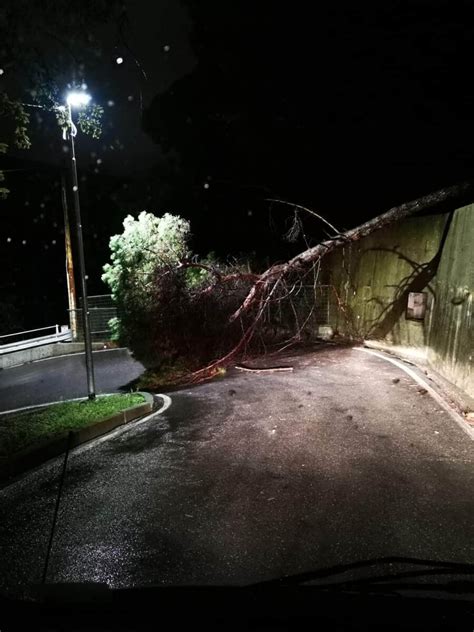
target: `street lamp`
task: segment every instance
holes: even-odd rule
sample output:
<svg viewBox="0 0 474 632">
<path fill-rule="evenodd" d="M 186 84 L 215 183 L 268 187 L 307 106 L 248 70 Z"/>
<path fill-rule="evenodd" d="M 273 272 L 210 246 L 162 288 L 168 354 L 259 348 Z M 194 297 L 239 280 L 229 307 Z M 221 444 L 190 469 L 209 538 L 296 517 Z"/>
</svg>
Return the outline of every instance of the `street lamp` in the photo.
<svg viewBox="0 0 474 632">
<path fill-rule="evenodd" d="M 72 92 L 68 93 L 67 98 L 67 103 L 69 108 L 74 107 L 79 107 L 83 105 L 87 105 L 91 100 L 91 96 L 84 92 Z"/>
<path fill-rule="evenodd" d="M 80 209 L 79 190 L 76 161 L 74 141 L 77 131 L 72 118 L 72 108 L 87 105 L 91 99 L 90 95 L 83 92 L 69 92 L 66 99 L 69 121 L 69 133 L 71 145 L 71 163 L 74 205 L 79 259 L 81 286 L 83 305 L 83 322 L 85 350 L 88 396 L 89 400 L 95 399 L 95 384 L 93 362 L 89 311 L 88 307 L 87 286 L 84 250 Z"/>
</svg>

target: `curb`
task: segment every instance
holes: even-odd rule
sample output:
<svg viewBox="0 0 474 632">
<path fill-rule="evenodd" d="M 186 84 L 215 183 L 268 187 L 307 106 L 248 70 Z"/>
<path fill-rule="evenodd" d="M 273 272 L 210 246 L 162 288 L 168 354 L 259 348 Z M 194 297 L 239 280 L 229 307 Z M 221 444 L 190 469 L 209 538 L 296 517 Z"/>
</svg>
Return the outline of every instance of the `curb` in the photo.
<svg viewBox="0 0 474 632">
<path fill-rule="evenodd" d="M 10 478 L 20 474 L 64 453 L 67 449 L 69 433 L 65 432 L 52 439 L 36 447 L 27 448 L 15 454 L 11 457 L 0 457 L 0 482 L 5 484 Z M 118 427 L 129 423 L 153 411 L 154 405 L 154 399 L 152 394 L 145 392 L 137 392 L 145 397 L 145 403 L 125 409 L 95 423 L 71 432 L 69 447 L 71 449 L 108 433 Z M 38 409 L 46 407 L 44 405 L 40 405 Z"/>
</svg>

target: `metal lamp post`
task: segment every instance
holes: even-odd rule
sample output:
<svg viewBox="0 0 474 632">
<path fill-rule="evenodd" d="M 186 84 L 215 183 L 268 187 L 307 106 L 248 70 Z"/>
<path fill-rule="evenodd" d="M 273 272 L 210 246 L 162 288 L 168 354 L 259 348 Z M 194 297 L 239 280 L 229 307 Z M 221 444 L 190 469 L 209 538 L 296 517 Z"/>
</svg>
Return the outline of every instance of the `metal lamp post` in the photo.
<svg viewBox="0 0 474 632">
<path fill-rule="evenodd" d="M 80 276 L 83 305 L 83 322 L 88 395 L 89 400 L 95 399 L 95 384 L 89 311 L 88 307 L 87 284 L 80 207 L 79 190 L 76 161 L 74 139 L 77 131 L 72 118 L 72 107 L 78 107 L 89 104 L 91 97 L 84 92 L 70 92 L 67 97 L 67 104 L 69 119 L 69 133 L 71 145 L 71 162 L 74 208 L 75 214 Z"/>
</svg>

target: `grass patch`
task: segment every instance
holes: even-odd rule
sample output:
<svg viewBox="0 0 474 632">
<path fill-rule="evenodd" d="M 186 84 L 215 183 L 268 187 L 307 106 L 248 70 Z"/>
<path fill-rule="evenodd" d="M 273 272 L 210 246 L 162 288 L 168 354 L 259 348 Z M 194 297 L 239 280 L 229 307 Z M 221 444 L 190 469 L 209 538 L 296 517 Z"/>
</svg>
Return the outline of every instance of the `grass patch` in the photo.
<svg viewBox="0 0 474 632">
<path fill-rule="evenodd" d="M 35 444 L 39 444 L 62 433 L 89 425 L 125 409 L 144 403 L 145 399 L 142 394 L 121 394 L 98 398 L 92 401 L 87 400 L 57 404 L 44 408 L 0 417 L 0 454 L 12 454 Z"/>
</svg>

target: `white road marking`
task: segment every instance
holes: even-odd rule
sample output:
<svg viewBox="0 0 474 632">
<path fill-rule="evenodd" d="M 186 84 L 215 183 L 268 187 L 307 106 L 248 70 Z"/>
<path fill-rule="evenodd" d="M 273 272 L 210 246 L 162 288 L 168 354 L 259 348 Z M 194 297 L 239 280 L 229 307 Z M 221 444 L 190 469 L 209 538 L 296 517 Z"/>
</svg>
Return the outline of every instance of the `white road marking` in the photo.
<svg viewBox="0 0 474 632">
<path fill-rule="evenodd" d="M 80 454 L 102 443 L 118 436 L 134 428 L 165 412 L 172 404 L 172 399 L 168 395 L 162 394 L 154 394 L 154 396 L 160 397 L 163 399 L 163 403 L 160 409 L 151 413 L 148 415 L 136 421 L 129 422 L 106 434 L 74 448 L 71 451 L 72 454 Z"/>
<path fill-rule="evenodd" d="M 426 389 L 431 396 L 449 415 L 472 440 L 474 440 L 474 428 L 469 425 L 459 413 L 452 409 L 449 405 L 427 382 L 408 367 L 401 362 L 377 352 L 367 349 L 358 347 L 354 347 L 353 350 L 361 351 L 368 354 L 373 355 L 393 364 L 410 376 L 413 380 Z"/>
<path fill-rule="evenodd" d="M 167 410 L 171 405 L 172 403 L 172 399 L 168 395 L 162 394 L 154 394 L 154 395 L 162 398 L 163 399 L 163 403 L 162 407 L 154 414 L 161 414 Z"/>
<path fill-rule="evenodd" d="M 165 412 L 172 405 L 172 399 L 168 396 L 164 394 L 153 394 L 163 399 L 163 404 L 160 409 L 139 420 L 129 422 L 106 434 L 74 448 L 69 453 L 73 455 L 80 454 L 92 448 L 101 443 L 117 436 Z M 4 484 L 0 484 L 0 494 L 4 491 L 9 489 L 25 480 L 28 477 L 55 463 L 64 458 L 64 453 L 22 473 L 13 480 Z"/>
</svg>

